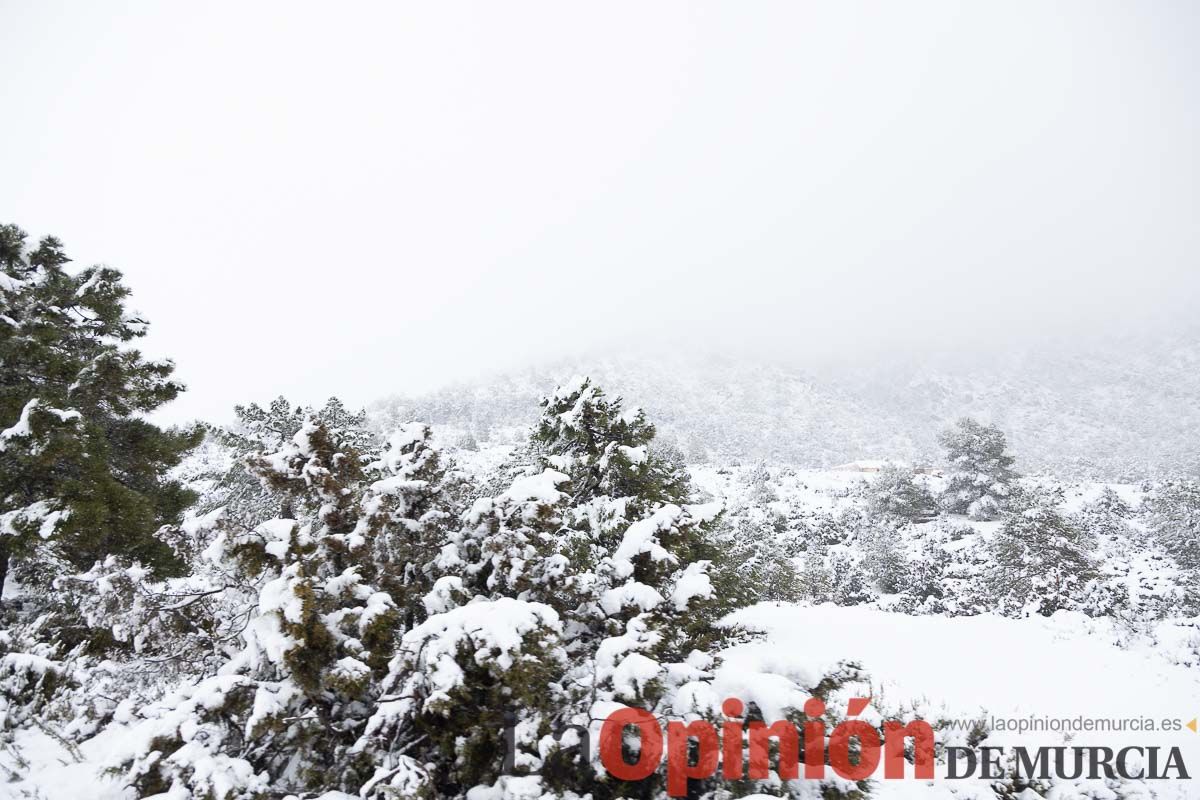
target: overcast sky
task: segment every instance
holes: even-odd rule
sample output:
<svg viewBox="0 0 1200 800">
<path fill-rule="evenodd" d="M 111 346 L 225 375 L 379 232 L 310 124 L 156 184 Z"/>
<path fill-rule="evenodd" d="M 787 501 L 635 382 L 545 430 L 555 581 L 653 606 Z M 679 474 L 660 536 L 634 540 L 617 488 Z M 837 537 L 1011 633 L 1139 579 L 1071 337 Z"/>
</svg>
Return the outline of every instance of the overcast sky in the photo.
<svg viewBox="0 0 1200 800">
<path fill-rule="evenodd" d="M 225 419 L 232 404 L 279 394 L 311 402 L 336 393 L 356 403 L 615 342 L 682 341 L 796 357 L 860 354 L 883 345 L 915 351 L 1052 335 L 1090 336 L 1108 327 L 1195 316 L 1200 292 L 1200 4 L 1191 2 L 705 3 L 65 3 L 0 0 L 0 220 L 61 237 L 75 261 L 120 267 L 153 325 L 145 350 L 174 358 L 190 389 L 167 416 Z"/>
</svg>

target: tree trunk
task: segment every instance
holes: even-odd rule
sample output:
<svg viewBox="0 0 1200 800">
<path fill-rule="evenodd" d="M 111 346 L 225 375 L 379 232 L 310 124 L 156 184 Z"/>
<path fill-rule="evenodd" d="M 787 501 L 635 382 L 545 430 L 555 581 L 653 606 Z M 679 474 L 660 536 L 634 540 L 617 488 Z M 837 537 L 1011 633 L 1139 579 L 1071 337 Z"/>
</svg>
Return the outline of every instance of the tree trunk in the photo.
<svg viewBox="0 0 1200 800">
<path fill-rule="evenodd" d="M 9 562 L 10 558 L 7 544 L 0 542 L 0 600 L 3 599 L 4 584 L 6 579 L 9 566 Z"/>
</svg>

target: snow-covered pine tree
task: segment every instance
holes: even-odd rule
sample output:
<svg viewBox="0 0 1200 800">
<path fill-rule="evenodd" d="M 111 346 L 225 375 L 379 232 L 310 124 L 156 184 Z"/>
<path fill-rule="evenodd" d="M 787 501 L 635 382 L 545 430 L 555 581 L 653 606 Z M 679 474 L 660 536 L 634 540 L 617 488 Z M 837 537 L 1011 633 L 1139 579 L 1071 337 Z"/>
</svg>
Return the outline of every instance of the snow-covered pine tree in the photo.
<svg viewBox="0 0 1200 800">
<path fill-rule="evenodd" d="M 1105 487 L 1097 498 L 1084 504 L 1074 516 L 1076 524 L 1099 540 L 1106 540 L 1111 546 L 1121 551 L 1127 551 L 1142 538 L 1129 523 L 1135 517 L 1132 508 L 1110 487 Z"/>
<path fill-rule="evenodd" d="M 544 467 L 558 470 L 568 475 L 573 502 L 580 503 L 603 497 L 626 500 L 628 518 L 637 518 L 656 505 L 681 502 L 689 496 L 689 481 L 679 462 L 663 458 L 650 446 L 657 432 L 639 408 L 625 409 L 622 398 L 609 398 L 587 378 L 576 378 L 541 401 L 542 416 L 531 438 Z M 605 531 L 606 536 L 613 537 L 614 531 Z"/>
<path fill-rule="evenodd" d="M 280 395 L 270 402 L 266 408 L 255 403 L 234 406 L 235 420 L 233 424 L 218 431 L 223 441 L 247 455 L 258 452 L 275 452 L 287 443 L 303 425 L 306 419 L 304 409 L 289 402 L 284 396 Z"/>
<path fill-rule="evenodd" d="M 779 500 L 771 484 L 772 477 L 769 469 L 766 464 L 760 462 L 743 477 L 750 490 L 748 499 L 757 504 L 762 505 Z"/>
<path fill-rule="evenodd" d="M 911 468 L 901 464 L 889 462 L 882 466 L 864 488 L 864 492 L 868 514 L 877 519 L 896 519 L 909 522 L 926 518 L 934 514 L 935 504 L 932 496 L 922 485 L 918 484 Z"/>
<path fill-rule="evenodd" d="M 836 554 L 831 558 L 830 569 L 833 581 L 832 601 L 838 605 L 843 606 L 860 605 L 874 601 L 877 596 L 869 585 L 862 566 L 846 555 Z"/>
<path fill-rule="evenodd" d="M 374 774 L 378 758 L 355 746 L 380 697 L 381 683 L 394 651 L 399 612 L 391 596 L 363 578 L 374 550 L 370 539 L 379 532 L 363 502 L 366 490 L 359 454 L 311 417 L 281 451 L 249 457 L 248 466 L 276 491 L 292 493 L 312 523 L 288 519 L 271 520 L 251 529 L 225 522 L 205 557 L 240 573 L 257 586 L 256 602 L 250 607 L 240 648 L 217 675 L 186 686 L 141 714 L 145 719 L 130 731 L 130 752 L 122 761 L 126 780 L 142 797 L 168 791 L 181 797 L 264 798 L 280 794 L 331 789 L 355 791 Z"/>
<path fill-rule="evenodd" d="M 1012 468 L 1015 460 L 1007 451 L 1005 434 L 996 425 L 986 425 L 965 416 L 939 435 L 939 442 L 945 448 L 950 467 L 948 485 L 942 497 L 943 504 L 950 513 L 966 514 L 976 519 L 995 519 L 1004 508 L 1017 475 Z"/>
<path fill-rule="evenodd" d="M 899 593 L 908 585 L 910 565 L 903 546 L 904 538 L 899 522 L 901 518 L 890 516 L 879 517 L 871 515 L 859 532 L 858 539 L 862 555 L 861 567 L 880 591 L 886 594 Z"/>
<path fill-rule="evenodd" d="M 748 605 L 760 601 L 796 602 L 802 598 L 798 573 L 789 547 L 775 526 L 776 521 L 773 517 L 766 520 L 750 516 L 754 509 L 743 508 L 733 524 L 727 516 L 715 532 L 730 566 L 737 576 L 736 590 L 740 604 Z"/>
<path fill-rule="evenodd" d="M 557 547 L 555 535 L 566 496 L 555 488 L 566 476 L 551 471 L 518 479 L 501 496 L 478 499 L 445 546 L 430 560 L 431 574 L 439 576 L 423 599 L 423 620 L 403 636 L 384 685 L 386 692 L 357 747 L 388 754 L 363 792 L 365 797 L 411 796 L 419 787 L 437 797 L 462 797 L 476 785 L 504 783 L 504 728 L 515 727 L 514 742 L 521 747 L 513 763 L 520 771 L 545 768 L 556 745 L 549 733 L 569 702 L 559 683 L 567 664 L 560 599 L 569 595 L 564 581 L 569 565 Z"/>
<path fill-rule="evenodd" d="M 253 475 L 245 469 L 245 459 L 256 453 L 277 451 L 291 440 L 309 417 L 315 417 L 335 438 L 363 454 L 375 449 L 377 436 L 368 428 L 365 412 L 350 412 L 337 397 L 332 397 L 319 409 L 295 405 L 280 395 L 264 408 L 256 403 L 235 406 L 233 423 L 225 427 L 210 426 L 205 446 L 214 446 L 224 456 L 210 478 L 211 489 L 202 496 L 199 503 L 201 513 L 223 506 L 230 518 L 250 526 L 277 517 L 294 518 L 297 512 L 292 506 L 294 498 L 290 493 L 272 493 Z"/>
<path fill-rule="evenodd" d="M 731 606 L 734 593 L 720 583 L 737 578 L 728 570 L 713 532 L 719 505 L 689 506 L 691 490 L 687 474 L 680 463 L 660 457 L 653 444 L 655 429 L 640 409 L 626 409 L 621 397 L 610 398 L 587 378 L 576 378 L 542 401 L 542 416 L 534 437 L 544 469 L 558 470 L 567 475 L 572 504 L 564 522 L 572 563 L 579 565 L 580 585 L 595 581 L 583 612 L 574 615 L 595 636 L 627 635 L 630 628 L 645 624 L 659 629 L 652 657 L 666 663 L 685 661 L 693 649 L 705 650 L 723 637 L 713 625 Z"/>
<path fill-rule="evenodd" d="M 823 541 L 816 539 L 810 543 L 803 557 L 803 565 L 798 577 L 800 595 L 811 603 L 817 605 L 833 600 L 834 580 L 828 564 L 828 547 Z"/>
<path fill-rule="evenodd" d="M 424 600 L 437 576 L 435 561 L 449 541 L 448 533 L 464 510 L 458 504 L 465 494 L 459 478 L 448 470 L 440 451 L 433 446 L 430 429 L 425 423 L 405 423 L 390 436 L 380 458 L 366 465 L 366 474 L 371 480 L 362 502 L 362 514 L 354 535 L 365 540 L 370 551 L 363 567 L 363 576 L 391 596 L 403 616 L 405 630 L 409 630 L 428 615 Z"/>
<path fill-rule="evenodd" d="M 949 564 L 949 558 L 944 548 L 939 542 L 927 539 L 921 543 L 921 549 L 917 558 L 910 562 L 906 575 L 904 590 L 908 607 L 914 614 L 940 614 L 946 610 L 944 577 Z"/>
<path fill-rule="evenodd" d="M 719 716 L 718 699 L 710 685 L 717 652 L 733 633 L 716 622 L 739 603 L 745 594 L 729 582 L 738 580 L 714 534 L 719 520 L 717 504 L 690 505 L 687 475 L 680 465 L 657 459 L 650 426 L 639 411 L 624 410 L 620 398 L 609 399 L 587 379 L 575 379 L 543 402 L 543 417 L 536 436 L 545 470 L 567 475 L 571 501 L 564 518 L 571 573 L 564 582 L 576 607 L 564 609 L 564 640 L 572 662 L 561 684 L 577 710 L 574 716 L 559 716 L 559 720 L 587 726 L 621 706 L 643 707 L 661 720 Z M 627 785 L 603 774 L 592 784 L 580 784 L 577 769 L 564 774 L 556 788 L 590 792 L 594 798 L 659 796 L 661 789 L 652 783 Z M 823 797 L 862 797 L 858 790 L 830 781 L 817 788 Z M 621 487 L 638 487 L 642 495 L 620 495 Z M 698 783 L 693 789 L 697 795 L 716 787 Z M 834 676 L 827 676 L 830 686 L 840 684 Z M 763 785 L 741 789 L 764 791 Z"/>
<path fill-rule="evenodd" d="M 39 551 L 39 558 L 24 561 L 28 580 L 45 583 L 64 570 L 87 569 L 110 553 L 126 556 L 166 575 L 182 568 L 171 549 L 154 536 L 162 525 L 175 522 L 194 497 L 165 475 L 200 438 L 200 431 L 162 430 L 143 416 L 174 398 L 184 387 L 171 379 L 173 363 L 148 360 L 127 344 L 146 333 L 147 323 L 124 305 L 129 292 L 117 270 L 101 266 L 68 273 L 68 259 L 59 240 L 49 236 L 27 252 L 25 233 L 11 224 L 0 226 L 0 590 L 11 559 Z"/>
<path fill-rule="evenodd" d="M 406 784 L 415 773 L 413 764 L 433 765 L 422 777 L 444 796 L 460 796 L 476 785 L 492 786 L 505 797 L 519 780 L 560 797 L 587 791 L 597 798 L 656 791 L 652 784 L 629 787 L 572 760 L 550 733 L 567 725 L 579 725 L 597 734 L 598 722 L 621 703 L 641 707 L 668 718 L 691 712 L 716 713 L 699 687 L 709 680 L 713 652 L 727 634 L 714 625 L 729 601 L 719 595 L 709 566 L 720 556 L 709 533 L 718 508 L 688 506 L 688 481 L 681 468 L 654 453 L 653 428 L 640 412 L 625 410 L 619 398 L 609 399 L 587 379 L 578 379 L 546 399 L 534 440 L 535 463 L 495 497 L 478 499 L 434 565 L 441 574 L 425 601 L 431 616 L 405 636 L 387 684 L 390 697 L 368 727 L 371 742 L 396 741 L 398 774 Z M 504 722 L 512 724 L 517 774 L 537 769 L 539 774 L 516 778 L 500 775 Z"/>
<path fill-rule="evenodd" d="M 380 437 L 370 426 L 365 409 L 351 410 L 336 396 L 330 396 L 321 408 L 306 408 L 305 413 L 316 418 L 321 424 L 341 441 L 363 454 L 370 452 L 378 447 Z"/>
<path fill-rule="evenodd" d="M 1049 615 L 1060 609 L 1078 609 L 1091 588 L 1090 583 L 1097 575 L 1090 553 L 1095 549 L 1095 540 L 1051 506 L 1040 505 L 1011 516 L 997 533 L 990 546 L 991 561 L 986 577 L 986 584 L 997 612 L 1012 616 Z"/>
</svg>

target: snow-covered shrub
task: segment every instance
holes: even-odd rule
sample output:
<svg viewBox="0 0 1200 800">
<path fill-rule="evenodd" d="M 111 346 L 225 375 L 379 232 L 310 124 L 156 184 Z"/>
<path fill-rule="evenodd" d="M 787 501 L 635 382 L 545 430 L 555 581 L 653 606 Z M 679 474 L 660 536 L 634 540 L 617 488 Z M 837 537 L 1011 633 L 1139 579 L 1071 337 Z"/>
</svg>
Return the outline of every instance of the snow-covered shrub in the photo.
<svg viewBox="0 0 1200 800">
<path fill-rule="evenodd" d="M 1151 533 L 1182 568 L 1200 572 L 1200 481 L 1171 481 L 1155 486 L 1144 502 L 1145 519 Z"/>
<path fill-rule="evenodd" d="M 427 616 L 423 599 L 433 587 L 436 568 L 434 563 L 447 541 L 447 532 L 460 512 L 458 503 L 461 493 L 456 477 L 448 472 L 441 453 L 433 446 L 429 427 L 420 423 L 406 423 L 390 436 L 380 458 L 366 465 L 366 476 L 371 480 L 362 499 L 362 514 L 352 535 L 352 544 L 360 540 L 368 550 L 360 558 L 363 576 L 389 595 L 404 618 L 404 628 L 410 629 Z"/>
<path fill-rule="evenodd" d="M 933 497 L 925 487 L 916 481 L 912 468 L 903 465 L 889 462 L 883 465 L 873 478 L 863 487 L 868 515 L 881 520 L 898 519 L 904 521 L 915 521 L 929 517 L 934 513 L 935 505 Z"/>
<path fill-rule="evenodd" d="M 893 517 L 867 523 L 860 532 L 858 538 L 861 555 L 861 567 L 880 592 L 887 594 L 895 594 L 904 590 L 908 584 L 911 567 L 904 546 L 906 534 L 903 528 L 892 521 L 898 518 Z"/>
<path fill-rule="evenodd" d="M 60 578 L 54 583 L 58 594 L 57 623 L 72 630 L 59 633 L 59 641 L 86 640 L 88 652 L 113 658 L 144 657 L 175 675 L 212 673 L 222 659 L 221 642 L 234 634 L 233 624 L 219 607 L 231 600 L 236 588 L 230 575 L 198 574 L 158 581 L 143 567 L 111 556 L 87 572 Z M 220 517 L 212 517 L 208 524 L 218 526 Z"/>
<path fill-rule="evenodd" d="M 762 519 L 753 513 L 756 509 L 739 509 L 741 514 L 734 522 L 726 515 L 714 535 L 718 537 L 725 555 L 727 567 L 737 580 L 728 582 L 741 603 L 749 604 L 758 601 L 772 601 L 795 602 L 802 598 L 795 559 L 789 554 L 796 542 L 790 542 L 769 519 Z"/>
<path fill-rule="evenodd" d="M 770 471 L 766 464 L 760 462 L 743 477 L 749 489 L 749 498 L 753 503 L 764 504 L 779 500 L 773 485 Z"/>
<path fill-rule="evenodd" d="M 994 556 L 987 542 L 973 527 L 951 519 L 942 518 L 932 524 L 921 526 L 923 559 L 936 564 L 933 573 L 940 584 L 941 596 L 931 606 L 948 615 L 971 615 L 995 611 L 995 601 L 986 577 Z"/>
<path fill-rule="evenodd" d="M 926 540 L 921 543 L 921 549 L 916 558 L 909 563 L 903 582 L 904 610 L 914 614 L 939 614 L 947 611 L 946 600 L 947 589 L 945 582 L 946 572 L 950 559 L 941 542 Z"/>
<path fill-rule="evenodd" d="M 877 595 L 870 586 L 870 582 L 859 564 L 846 555 L 838 554 L 831 558 L 830 569 L 833 581 L 832 601 L 838 605 L 846 606 L 859 605 L 872 602 L 877 599 Z"/>
<path fill-rule="evenodd" d="M 1094 500 L 1085 504 L 1077 513 L 1077 520 L 1089 533 L 1098 538 L 1105 538 L 1118 543 L 1138 538 L 1138 532 L 1129 524 L 1135 515 L 1134 510 L 1110 487 L 1104 487 L 1099 496 Z"/>
<path fill-rule="evenodd" d="M 270 735 L 264 723 L 266 715 L 290 699 L 282 688 L 275 696 L 259 682 L 241 675 L 221 675 L 188 686 L 139 712 L 143 720 L 133 724 L 123 744 L 127 755 L 120 765 L 111 768 L 138 797 L 164 796 L 184 800 L 266 800 L 272 787 L 271 776 L 254 763 L 280 744 L 281 737 Z M 306 766 L 293 753 L 293 770 L 304 771 Z M 302 730 L 304 722 L 296 722 L 297 731 Z"/>
<path fill-rule="evenodd" d="M 504 760 L 500 740 L 507 724 L 517 725 L 523 754 L 518 763 L 523 770 L 544 767 L 545 751 L 537 748 L 542 739 L 549 739 L 549 720 L 565 697 L 555 685 L 565 667 L 566 655 L 561 642 L 562 622 L 550 606 L 506 597 L 490 600 L 477 597 L 471 602 L 434 614 L 404 635 L 376 710 L 355 748 L 365 752 L 387 752 L 393 757 L 380 764 L 363 789 L 367 797 L 390 798 L 392 791 L 439 788 L 442 793 L 457 795 L 478 784 L 489 784 L 499 779 Z"/>
<path fill-rule="evenodd" d="M 834 585 L 833 576 L 828 565 L 828 550 L 823 544 L 813 544 L 802 558 L 802 565 L 797 577 L 800 598 L 815 605 L 832 601 Z"/>
<path fill-rule="evenodd" d="M 59 689 L 68 683 L 70 677 L 63 664 L 40 655 L 26 652 L 4 652 L 0 647 L 0 737 L 7 731 L 30 724 L 42 718 L 47 707 Z"/>
<path fill-rule="evenodd" d="M 369 560 L 371 527 L 362 530 L 364 482 L 356 451 L 339 443 L 319 422 L 310 419 L 282 451 L 250 457 L 249 464 L 274 490 L 288 492 L 311 511 L 313 523 L 278 518 L 248 529 L 228 523 L 204 555 L 258 587 L 236 651 L 216 675 L 156 706 L 133 730 L 132 746 L 120 763 L 127 780 L 145 794 L 169 790 L 185 797 L 256 798 L 268 789 L 356 788 L 375 771 L 374 757 L 353 748 L 381 693 L 381 682 L 394 651 L 398 614 L 392 597 L 363 579 L 361 561 Z"/>
<path fill-rule="evenodd" d="M 351 412 L 337 397 L 332 397 L 320 408 L 300 407 L 279 396 L 265 408 L 255 403 L 234 407 L 235 420 L 225 427 L 210 426 L 203 446 L 214 451 L 204 462 L 205 473 L 191 477 L 193 481 L 206 483 L 198 504 L 201 514 L 224 507 L 228 516 L 250 527 L 276 517 L 296 518 L 298 511 L 290 494 L 273 492 L 257 477 L 245 469 L 245 459 L 258 453 L 278 451 L 288 444 L 309 418 L 314 418 L 339 441 L 362 456 L 376 448 L 378 436 L 368 428 L 365 412 Z"/>
<path fill-rule="evenodd" d="M 1093 591 L 1096 568 L 1091 556 L 1095 541 L 1052 507 L 1035 507 L 1010 517 L 990 545 L 991 562 L 986 582 L 999 612 L 1016 616 L 1038 614 L 1048 616 L 1057 610 L 1086 608 L 1085 597 Z"/>
</svg>

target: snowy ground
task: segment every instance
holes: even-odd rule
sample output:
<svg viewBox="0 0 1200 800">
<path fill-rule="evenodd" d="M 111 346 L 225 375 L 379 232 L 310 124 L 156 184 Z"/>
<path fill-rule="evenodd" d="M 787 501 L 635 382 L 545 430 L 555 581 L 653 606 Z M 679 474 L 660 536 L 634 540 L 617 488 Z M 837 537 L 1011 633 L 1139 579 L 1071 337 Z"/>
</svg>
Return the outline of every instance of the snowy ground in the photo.
<svg viewBox="0 0 1200 800">
<path fill-rule="evenodd" d="M 734 691 L 756 692 L 744 679 L 762 670 L 798 676 L 827 674 L 839 661 L 855 660 L 870 676 L 874 710 L 886 718 L 912 719 L 906 710 L 916 703 L 928 718 L 975 720 L 982 717 L 1125 718 L 1189 721 L 1200 714 L 1200 669 L 1180 664 L 1184 654 L 1136 641 L 1117 646 L 1117 635 L 1108 622 L 1062 612 L 1053 617 L 1016 620 L 987 615 L 954 618 L 904 616 L 864 606 L 852 607 L 763 604 L 737 613 L 736 622 L 767 632 L 766 639 L 733 647 L 727 654 L 718 683 Z M 1093 732 L 1074 735 L 1073 745 L 1180 747 L 1194 779 L 1200 767 L 1200 735 L 1185 728 L 1172 732 Z M 878 782 L 878 797 L 995 797 L 981 782 L 940 780 L 934 786 L 911 780 Z M 1063 744 L 1061 733 L 991 733 L 983 744 L 1036 747 Z M 1200 798 L 1200 780 L 1158 782 L 1146 796 Z M 952 734 L 938 734 L 938 742 L 950 741 Z M 1182 649 L 1187 635 L 1175 637 Z M 1171 632 L 1165 630 L 1158 638 L 1165 641 Z"/>
</svg>

